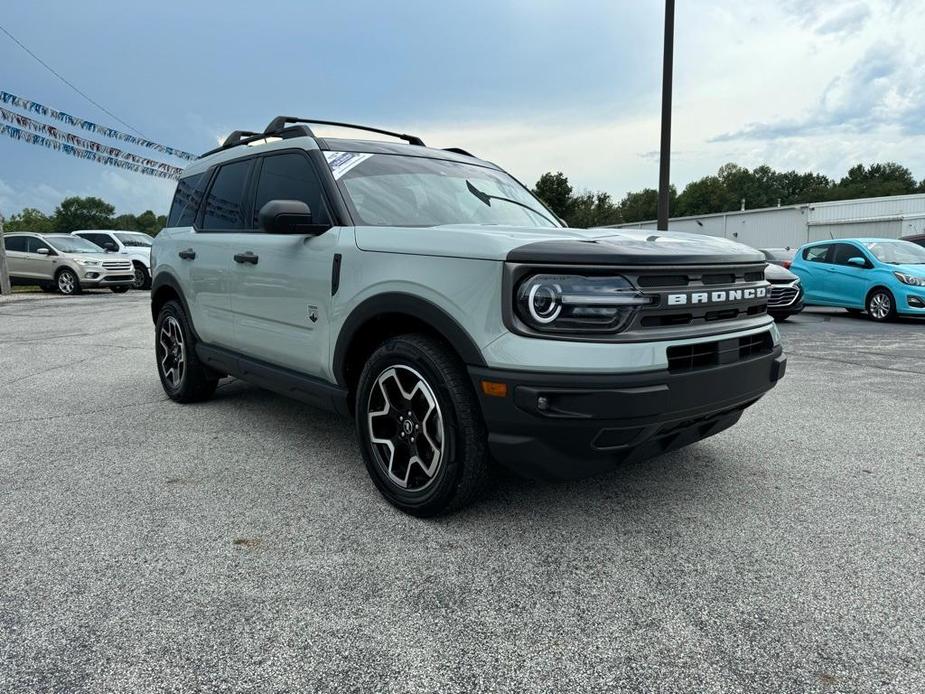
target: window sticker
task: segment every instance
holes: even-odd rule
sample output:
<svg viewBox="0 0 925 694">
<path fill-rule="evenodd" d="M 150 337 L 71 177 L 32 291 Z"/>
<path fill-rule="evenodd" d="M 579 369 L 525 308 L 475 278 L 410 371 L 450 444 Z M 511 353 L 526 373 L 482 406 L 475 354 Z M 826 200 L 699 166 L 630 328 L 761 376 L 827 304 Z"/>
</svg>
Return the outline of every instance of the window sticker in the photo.
<svg viewBox="0 0 925 694">
<path fill-rule="evenodd" d="M 325 157 L 330 167 L 335 180 L 339 179 L 353 168 L 372 156 L 374 156 L 370 153 L 346 152 L 326 151 Z"/>
</svg>

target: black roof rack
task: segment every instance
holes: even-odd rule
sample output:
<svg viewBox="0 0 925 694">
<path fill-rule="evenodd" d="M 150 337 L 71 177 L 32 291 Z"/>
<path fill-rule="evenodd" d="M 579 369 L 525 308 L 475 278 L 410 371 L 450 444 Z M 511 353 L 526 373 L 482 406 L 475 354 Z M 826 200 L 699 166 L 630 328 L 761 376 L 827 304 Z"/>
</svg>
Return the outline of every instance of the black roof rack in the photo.
<svg viewBox="0 0 925 694">
<path fill-rule="evenodd" d="M 284 116 L 278 116 L 272 120 L 264 131 L 264 135 L 271 135 L 282 130 L 286 126 L 290 124 L 311 124 L 335 126 L 382 134 L 404 140 L 410 144 L 420 146 L 425 146 L 424 142 L 418 137 L 413 135 L 403 134 L 376 128 L 341 122 L 321 120 Z M 309 135 L 315 137 L 309 128 L 305 127 Z"/>
<path fill-rule="evenodd" d="M 310 129 L 305 126 L 298 126 L 283 129 L 277 132 L 271 133 L 259 133 L 247 131 L 234 131 L 226 138 L 222 145 L 199 155 L 199 159 L 203 158 L 224 150 L 258 141 L 267 139 L 269 137 L 276 137 L 282 139 L 289 139 L 295 137 L 314 136 Z"/>
<path fill-rule="evenodd" d="M 454 153 L 472 157 L 475 158 L 477 157 L 464 149 L 456 147 L 449 147 L 444 149 L 444 151 L 452 152 Z"/>
</svg>

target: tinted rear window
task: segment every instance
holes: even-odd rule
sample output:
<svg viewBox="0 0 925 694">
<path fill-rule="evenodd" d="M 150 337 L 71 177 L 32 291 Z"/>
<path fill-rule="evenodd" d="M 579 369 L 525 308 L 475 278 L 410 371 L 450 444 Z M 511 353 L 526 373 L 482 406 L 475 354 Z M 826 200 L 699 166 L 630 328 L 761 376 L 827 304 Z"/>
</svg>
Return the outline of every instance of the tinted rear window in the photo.
<svg viewBox="0 0 925 694">
<path fill-rule="evenodd" d="M 173 227 L 192 226 L 202 197 L 203 189 L 207 180 L 205 172 L 181 179 L 178 183 L 166 226 Z"/>
<path fill-rule="evenodd" d="M 17 237 L 4 237 L 4 242 L 5 250 L 17 252 L 26 252 L 26 237 L 19 236 Z"/>
</svg>

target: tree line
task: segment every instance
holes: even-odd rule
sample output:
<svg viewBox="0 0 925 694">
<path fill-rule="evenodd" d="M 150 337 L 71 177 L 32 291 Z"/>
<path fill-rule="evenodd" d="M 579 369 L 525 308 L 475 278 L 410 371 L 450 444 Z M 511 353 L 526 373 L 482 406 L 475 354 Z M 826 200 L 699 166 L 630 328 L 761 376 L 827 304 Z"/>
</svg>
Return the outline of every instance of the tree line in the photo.
<svg viewBox="0 0 925 694">
<path fill-rule="evenodd" d="M 858 164 L 837 181 L 819 173 L 775 170 L 765 164 L 752 170 L 733 163 L 722 165 L 717 173 L 688 183 L 680 194 L 672 185 L 669 192 L 671 216 L 701 215 L 739 210 L 743 204 L 749 209 L 834 200 L 897 195 L 925 192 L 925 180 L 917 181 L 908 168 L 893 162 L 866 165 Z M 651 187 L 628 193 L 618 202 L 607 192 L 575 191 L 563 172 L 546 172 L 535 183 L 533 192 L 570 226 L 579 228 L 654 220 L 657 215 L 657 191 Z M 83 229 L 108 229 L 138 231 L 154 236 L 166 225 L 166 217 L 147 210 L 140 214 L 124 214 L 116 216 L 114 206 L 97 197 L 66 197 L 50 216 L 34 208 L 27 208 L 5 220 L 5 231 L 67 232 Z"/>
<path fill-rule="evenodd" d="M 97 197 L 84 197 L 75 196 L 66 198 L 59 204 L 51 215 L 46 214 L 35 208 L 26 208 L 5 220 L 4 231 L 26 231 L 39 233 L 68 232 L 84 229 L 99 229 L 137 231 L 154 236 L 166 225 L 166 215 L 156 215 L 151 209 L 137 215 L 133 214 L 124 214 L 116 216 L 114 206 Z"/>
<path fill-rule="evenodd" d="M 679 193 L 672 185 L 669 191 L 670 213 L 673 217 L 709 214 L 739 210 L 743 204 L 749 209 L 835 200 L 886 196 L 925 192 L 925 180 L 917 182 L 909 169 L 897 163 L 887 162 L 866 166 L 859 164 L 851 168 L 846 175 L 837 181 L 817 172 L 777 171 L 764 164 L 751 170 L 733 163 L 722 165 L 717 173 L 691 182 Z M 539 179 L 532 191 L 572 227 L 584 228 L 595 226 L 653 220 L 657 215 L 657 190 L 650 188 L 628 193 L 618 203 L 606 192 L 575 192 L 563 172 L 546 172 Z"/>
</svg>

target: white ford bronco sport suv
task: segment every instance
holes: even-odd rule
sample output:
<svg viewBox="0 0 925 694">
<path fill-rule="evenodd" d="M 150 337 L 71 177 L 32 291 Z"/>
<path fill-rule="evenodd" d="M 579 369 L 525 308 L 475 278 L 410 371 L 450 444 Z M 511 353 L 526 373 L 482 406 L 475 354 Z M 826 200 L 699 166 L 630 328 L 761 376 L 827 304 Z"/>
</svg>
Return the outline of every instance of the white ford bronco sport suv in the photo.
<svg viewBox="0 0 925 694">
<path fill-rule="evenodd" d="M 619 463 L 676 449 L 725 430 L 783 376 L 786 364 L 774 322 L 766 313 L 768 292 L 763 254 L 731 241 L 706 236 L 631 230 L 569 230 L 519 182 L 495 165 L 457 149 L 430 149 L 417 137 L 346 124 L 279 116 L 261 133 L 237 131 L 182 172 L 166 227 L 154 240 L 152 298 L 157 367 L 165 392 L 178 403 L 209 399 L 221 377 L 231 375 L 353 418 L 370 478 L 393 505 L 417 516 L 431 515 L 464 505 L 478 490 L 491 458 L 534 477 L 570 478 L 590 475 Z M 396 137 L 397 143 L 317 137 L 309 125 L 337 125 Z"/>
</svg>

